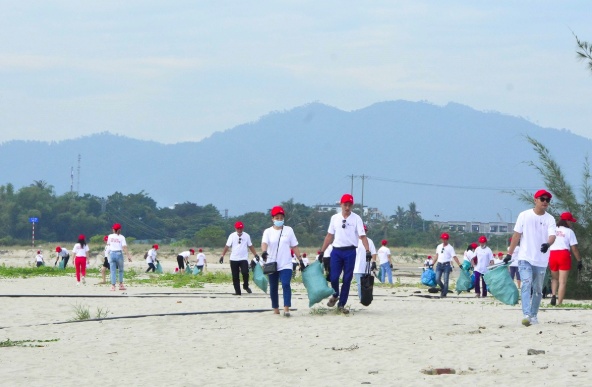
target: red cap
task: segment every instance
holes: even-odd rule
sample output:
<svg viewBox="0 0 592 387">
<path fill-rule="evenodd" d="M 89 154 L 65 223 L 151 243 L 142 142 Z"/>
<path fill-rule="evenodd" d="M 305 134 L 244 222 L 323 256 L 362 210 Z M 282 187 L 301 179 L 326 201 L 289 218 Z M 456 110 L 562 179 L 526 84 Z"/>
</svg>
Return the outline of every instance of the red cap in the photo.
<svg viewBox="0 0 592 387">
<path fill-rule="evenodd" d="M 271 210 L 271 215 L 272 217 L 277 215 L 280 214 L 285 215 L 284 209 L 280 206 L 274 206 Z"/>
<path fill-rule="evenodd" d="M 119 223 L 115 223 L 114 225 L 113 223 L 112 229 L 115 230 L 119 230 L 121 229 L 121 225 Z"/>
<path fill-rule="evenodd" d="M 237 221 L 234 226 L 236 230 L 237 229 L 242 229 L 244 228 L 244 224 L 240 221 Z"/>
<path fill-rule="evenodd" d="M 85 235 L 81 234 L 78 236 L 78 240 L 84 240 L 85 239 Z"/>
<path fill-rule="evenodd" d="M 204 252 L 203 251 L 201 248 L 197 250 L 200 252 Z"/>
<path fill-rule="evenodd" d="M 487 243 L 487 238 L 484 236 L 480 236 L 479 239 L 479 243 Z"/>
<path fill-rule="evenodd" d="M 352 202 L 350 203 L 354 204 L 354 199 L 352 195 L 350 194 L 344 194 L 341 198 L 340 203 L 345 203 Z"/>
<path fill-rule="evenodd" d="M 108 235 L 105 235 L 103 239 L 105 242 L 108 241 Z"/>
<path fill-rule="evenodd" d="M 39 249 L 37 252 L 37 254 L 40 254 L 41 253 Z"/>
<path fill-rule="evenodd" d="M 322 252 L 319 250 L 318 249 L 317 254 L 320 254 Z"/>
<path fill-rule="evenodd" d="M 474 249 L 479 246 L 478 245 L 478 244 L 473 242 L 474 243 L 471 243 L 470 247 Z"/>
<path fill-rule="evenodd" d="M 304 254 L 303 252 L 302 257 L 306 257 L 307 256 L 305 252 Z"/>
<path fill-rule="evenodd" d="M 445 232 L 443 234 L 442 232 L 440 239 L 443 239 L 448 240 L 449 238 L 449 234 Z"/>
<path fill-rule="evenodd" d="M 576 223 L 577 221 L 570 212 L 565 212 L 560 215 L 560 219 Z"/>
<path fill-rule="evenodd" d="M 430 259 L 433 257 L 430 255 L 428 255 L 427 258 Z"/>
<path fill-rule="evenodd" d="M 195 252 L 195 250 L 193 249 L 191 249 L 189 250 L 191 254 L 194 254 Z"/>
<path fill-rule="evenodd" d="M 381 245 L 387 245 L 388 241 L 385 239 L 384 238 L 381 242 Z"/>
<path fill-rule="evenodd" d="M 366 224 L 364 224 L 363 227 L 364 227 L 364 231 L 368 231 L 368 228 Z"/>
<path fill-rule="evenodd" d="M 504 254 L 502 252 L 498 252 L 498 257 L 503 257 Z"/>
<path fill-rule="evenodd" d="M 159 245 L 158 244 L 154 244 L 153 247 L 154 249 L 158 250 L 159 249 Z"/>
<path fill-rule="evenodd" d="M 549 196 L 547 197 L 552 198 L 552 194 L 547 191 L 543 189 L 539 190 L 534 194 L 534 197 L 535 199 L 540 197 L 543 196 Z"/>
<path fill-rule="evenodd" d="M 55 250 L 55 251 L 59 253 L 59 252 L 63 251 L 62 250 L 60 246 L 57 246 Z"/>
</svg>

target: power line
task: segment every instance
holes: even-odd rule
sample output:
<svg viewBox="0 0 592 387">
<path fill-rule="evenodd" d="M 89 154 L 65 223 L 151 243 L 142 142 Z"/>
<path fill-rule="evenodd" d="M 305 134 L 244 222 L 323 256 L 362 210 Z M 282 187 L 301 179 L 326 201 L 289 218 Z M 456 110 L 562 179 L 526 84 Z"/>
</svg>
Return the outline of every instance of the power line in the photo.
<svg viewBox="0 0 592 387">
<path fill-rule="evenodd" d="M 465 189 L 474 190 L 497 191 L 512 191 L 525 190 L 530 191 L 535 189 L 532 188 L 524 188 L 508 187 L 504 188 L 496 187 L 470 186 L 451 185 L 445 184 L 426 183 L 401 180 L 393 179 L 371 176 L 366 176 L 367 179 L 371 179 L 379 181 L 403 184 L 423 186 L 427 186 L 444 188 Z"/>
</svg>

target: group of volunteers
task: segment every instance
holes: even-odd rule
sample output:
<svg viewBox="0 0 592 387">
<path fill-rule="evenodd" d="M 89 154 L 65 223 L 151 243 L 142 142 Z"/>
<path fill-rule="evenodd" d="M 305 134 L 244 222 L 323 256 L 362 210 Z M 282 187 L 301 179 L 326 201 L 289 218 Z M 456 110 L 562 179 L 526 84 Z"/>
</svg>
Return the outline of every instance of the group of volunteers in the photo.
<svg viewBox="0 0 592 387">
<path fill-rule="evenodd" d="M 464 258 L 475 270 L 475 297 L 485 297 L 487 292 L 484 276 L 491 265 L 500 263 L 508 264 L 512 280 L 517 279 L 521 294 L 523 318 L 521 324 L 528 326 L 538 323 L 538 312 L 542 296 L 543 281 L 548 266 L 552 277 L 552 305 L 561 305 L 564 299 L 567 277 L 571 267 L 571 251 L 578 262 L 578 270 L 582 269 L 581 257 L 577 248 L 577 240 L 572 228 L 576 220 L 570 212 L 563 212 L 557 221 L 547 211 L 553 195 L 544 189 L 534 193 L 534 207 L 519 213 L 506 255 L 499 253 L 495 256 L 485 235 L 480 236 L 477 243 L 470 244 L 464 254 Z M 360 216 L 352 212 L 355 198 L 350 194 L 344 194 L 340 201 L 341 211 L 331 217 L 327 232 L 317 256 L 325 271 L 326 279 L 333 291 L 327 303 L 328 308 L 336 306 L 342 314 L 349 314 L 347 303 L 352 280 L 355 276 L 358 287 L 358 297 L 362 298 L 360 285 L 362 276 L 377 269 L 376 262 L 378 257 L 382 283 L 386 280 L 392 283 L 392 259 L 387 240 L 381 240 L 381 246 L 377 251 L 373 241 L 366 236 L 367 228 Z M 229 235 L 219 260 L 223 264 L 226 253 L 230 251 L 230 266 L 235 296 L 252 292 L 249 286 L 249 268 L 272 264 L 273 268 L 268 273 L 269 289 L 272 311 L 280 315 L 279 286 L 280 282 L 283 290 L 283 316 L 290 317 L 291 299 L 291 281 L 298 266 L 302 272 L 309 265 L 306 255 L 300 251 L 294 230 L 285 224 L 286 213 L 281 206 L 275 206 L 270 210 L 271 226 L 264 230 L 261 241 L 261 255 L 257 254 L 249 234 L 244 231 L 245 226 L 240 220 L 234 224 L 235 231 Z M 111 290 L 116 290 L 117 270 L 119 274 L 119 290 L 126 290 L 123 283 L 124 253 L 132 261 L 119 223 L 112 226 L 112 234 L 105 236 L 105 260 L 103 266 L 103 283 L 106 269 L 110 269 Z M 440 298 L 447 298 L 449 278 L 453 262 L 461 268 L 461 264 L 450 241 L 450 234 L 443 232 L 434 257 L 428 256 L 424 264 L 426 269 L 434 267 L 436 284 L 440 286 Z M 80 235 L 72 250 L 76 271 L 77 283 L 85 283 L 86 266 L 89 251 L 84 235 Z M 154 271 L 159 246 L 155 243 L 146 255 L 147 272 Z M 178 270 L 182 272 L 196 250 L 190 249 L 177 255 Z M 196 260 L 196 267 L 201 270 L 207 265 L 204 252 L 200 248 Z M 70 253 L 65 248 L 57 247 L 56 251 L 66 265 Z M 249 250 L 255 257 L 249 266 L 248 260 Z"/>
</svg>

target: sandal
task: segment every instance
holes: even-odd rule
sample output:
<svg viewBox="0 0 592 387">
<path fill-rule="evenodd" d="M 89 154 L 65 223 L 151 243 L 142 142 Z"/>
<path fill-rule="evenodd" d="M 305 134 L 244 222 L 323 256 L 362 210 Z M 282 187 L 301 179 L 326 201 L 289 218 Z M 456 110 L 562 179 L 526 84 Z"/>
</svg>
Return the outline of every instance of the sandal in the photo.
<svg viewBox="0 0 592 387">
<path fill-rule="evenodd" d="M 331 296 L 328 302 L 327 301 L 327 306 L 330 307 L 336 306 L 335 305 L 338 300 L 338 298 Z"/>
<path fill-rule="evenodd" d="M 115 285 L 112 285 L 111 287 L 111 291 L 115 291 L 116 290 Z"/>
<path fill-rule="evenodd" d="M 344 308 L 343 306 L 339 306 L 338 309 L 342 314 L 346 315 L 350 313 L 349 309 Z"/>
<path fill-rule="evenodd" d="M 126 287 L 122 284 L 120 284 L 119 289 L 120 290 L 126 290 Z"/>
</svg>

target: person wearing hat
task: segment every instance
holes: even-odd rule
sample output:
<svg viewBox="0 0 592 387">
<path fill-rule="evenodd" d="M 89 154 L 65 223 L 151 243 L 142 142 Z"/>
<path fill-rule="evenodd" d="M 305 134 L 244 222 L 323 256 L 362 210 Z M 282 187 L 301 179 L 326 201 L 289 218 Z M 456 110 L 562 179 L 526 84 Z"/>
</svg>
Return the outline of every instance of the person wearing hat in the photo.
<svg viewBox="0 0 592 387">
<path fill-rule="evenodd" d="M 222 263 L 225 255 L 228 250 L 231 249 L 230 260 L 230 264 L 234 289 L 235 290 L 234 295 L 241 295 L 239 271 L 242 275 L 243 281 L 243 289 L 248 293 L 252 293 L 252 292 L 249 286 L 249 269 L 248 254 L 249 249 L 255 257 L 258 262 L 259 258 L 255 249 L 252 244 L 250 236 L 248 233 L 244 232 L 244 225 L 242 221 L 237 221 L 234 226 L 236 231 L 230 234 L 225 245 L 219 262 Z"/>
<path fill-rule="evenodd" d="M 391 254 L 390 250 L 387 246 L 388 242 L 385 238 L 381 242 L 381 247 L 378 249 L 377 254 L 379 261 L 380 266 L 382 270 L 382 275 L 381 282 L 384 283 L 387 277 L 390 284 L 393 284 L 392 277 L 392 270 L 393 264 L 391 261 Z"/>
<path fill-rule="evenodd" d="M 571 258 L 570 249 L 578 262 L 577 270 L 581 270 L 583 266 L 577 245 L 578 243 L 575 234 L 570 227 L 577 221 L 570 212 L 565 212 L 560 215 L 560 219 L 556 222 L 556 239 L 549 249 L 550 250 L 549 263 L 549 268 L 551 272 L 552 282 L 551 281 L 552 292 L 551 305 L 561 305 L 564 299 L 567 280 L 569 272 L 571 269 Z"/>
<path fill-rule="evenodd" d="M 147 252 L 146 259 L 146 263 L 148 264 L 148 268 L 145 273 L 151 272 L 149 271 L 155 272 L 156 268 L 155 264 L 157 260 L 157 251 L 159 248 L 158 244 L 154 244 L 151 249 Z"/>
<path fill-rule="evenodd" d="M 522 323 L 526 327 L 538 323 L 538 312 L 540 305 L 544 280 L 549 259 L 548 254 L 549 247 L 553 244 L 556 238 L 556 226 L 555 219 L 547 211 L 553 194 L 541 188 L 534 195 L 534 208 L 523 211 L 519 214 L 514 228 L 514 232 L 508 253 L 504 259 L 505 263 L 509 262 L 515 253 L 515 249 L 519 241 L 521 247 L 517 255 L 520 277 L 522 282 L 521 291 L 521 299 L 523 316 Z"/>
<path fill-rule="evenodd" d="M 202 272 L 204 268 L 204 266 L 207 267 L 207 263 L 205 253 L 204 255 L 203 250 L 204 249 L 200 248 L 198 249 L 198 253 L 196 257 L 196 265 L 198 269 Z"/>
<path fill-rule="evenodd" d="M 109 257 L 110 255 L 109 246 L 107 242 L 108 240 L 108 235 L 105 235 L 103 239 L 105 244 L 104 251 L 104 260 L 103 264 L 101 268 L 102 281 L 101 284 L 105 284 L 106 282 L 106 270 L 110 270 Z"/>
<path fill-rule="evenodd" d="M 195 250 L 194 249 L 190 249 L 186 251 L 183 251 L 177 255 L 178 268 L 176 270 L 177 273 L 182 274 L 185 272 L 185 265 L 189 266 L 189 258 L 190 256 L 195 254 Z"/>
<path fill-rule="evenodd" d="M 449 234 L 445 232 L 441 234 L 442 243 L 437 246 L 435 259 L 436 265 L 435 274 L 436 272 L 436 283 L 440 286 L 441 292 L 441 297 L 446 297 L 448 292 L 449 282 L 449 276 L 452 269 L 452 260 L 454 260 L 460 268 L 460 264 L 453 247 L 449 243 Z M 442 275 L 444 275 L 444 281 L 442 281 Z"/>
<path fill-rule="evenodd" d="M 431 255 L 428 255 L 425 261 L 424 262 L 424 271 L 427 269 L 433 269 L 433 263 L 434 265 L 433 259 Z"/>
<path fill-rule="evenodd" d="M 284 317 L 290 317 L 291 297 L 291 282 L 293 269 L 292 262 L 291 250 L 293 250 L 299 261 L 302 268 L 303 266 L 302 257 L 298 247 L 298 242 L 292 228 L 288 226 L 284 225 L 285 217 L 285 210 L 280 206 L 274 206 L 270 212 L 273 225 L 269 228 L 265 229 L 263 233 L 261 245 L 262 255 L 263 260 L 269 263 L 276 262 L 277 269 L 274 273 L 268 274 L 269 286 L 269 291 L 272 307 L 274 314 L 279 314 L 279 284 L 281 281 L 283 292 Z"/>
<path fill-rule="evenodd" d="M 372 255 L 364 229 L 364 225 L 361 217 L 353 212 L 354 199 L 351 194 L 343 194 L 340 201 L 341 212 L 332 216 L 329 224 L 328 231 L 323 243 L 320 256 L 324 256 L 325 249 L 332 243 L 333 247 L 330 256 L 330 280 L 334 293 L 328 301 L 327 306 L 332 307 L 337 303 L 338 310 L 347 315 L 350 311 L 344 307 L 346 305 L 353 276 L 356 258 L 356 252 L 360 239 L 366 252 L 366 262 L 371 262 Z M 341 293 L 339 287 L 339 280 L 343 272 Z"/>
<path fill-rule="evenodd" d="M 366 272 L 367 265 L 370 264 L 371 265 L 370 269 L 371 271 L 376 269 L 377 250 L 376 250 L 374 242 L 371 238 L 367 237 L 368 243 L 372 257 L 371 263 L 366 261 L 366 253 L 365 248 L 361 240 L 359 240 L 358 245 L 356 252 L 356 258 L 354 271 L 354 275 L 357 285 L 358 296 L 361 302 L 362 296 L 362 285 L 361 283 L 362 277 Z M 365 232 L 369 231 L 365 223 L 364 228 Z"/>
<path fill-rule="evenodd" d="M 44 265 L 44 260 L 43 255 L 42 255 L 40 250 L 38 250 L 35 258 L 36 262 L 36 267 L 40 267 L 40 266 Z"/>
<path fill-rule="evenodd" d="M 128 257 L 128 261 L 132 262 L 131 256 L 128 249 L 125 236 L 121 235 L 121 224 L 115 223 L 112 227 L 112 233 L 108 237 L 107 243 L 109 251 L 110 278 L 112 286 L 110 291 L 115 291 L 115 287 L 117 278 L 117 270 L 119 275 L 119 290 L 126 290 L 123 282 L 124 272 L 124 253 Z"/>
<path fill-rule="evenodd" d="M 473 260 L 475 257 L 475 250 L 478 246 L 478 244 L 473 242 L 474 243 L 469 244 L 466 251 L 464 253 L 463 258 L 464 256 L 463 264 L 464 262 L 464 261 L 468 261 L 473 267 Z"/>
<path fill-rule="evenodd" d="M 56 260 L 54 264 L 54 266 L 56 266 L 61 256 L 61 259 L 64 263 L 63 268 L 65 269 L 69 260 L 70 255 L 69 254 L 68 250 L 59 246 L 57 246 L 55 252 L 56 250 L 57 255 L 56 256 Z"/>
<path fill-rule="evenodd" d="M 75 258 L 74 263 L 76 272 L 77 286 L 80 284 L 81 280 L 83 284 L 86 284 L 85 275 L 86 277 L 86 267 L 89 263 L 88 256 L 89 248 L 86 242 L 84 234 L 78 235 L 78 240 L 71 251 L 74 253 Z"/>
<path fill-rule="evenodd" d="M 475 249 L 475 254 L 476 262 L 474 266 L 475 284 L 475 297 L 479 298 L 487 296 L 487 291 L 484 276 L 487 273 L 489 265 L 493 264 L 494 256 L 492 251 L 487 245 L 488 239 L 484 236 L 480 236 L 478 240 L 480 245 Z"/>
</svg>

